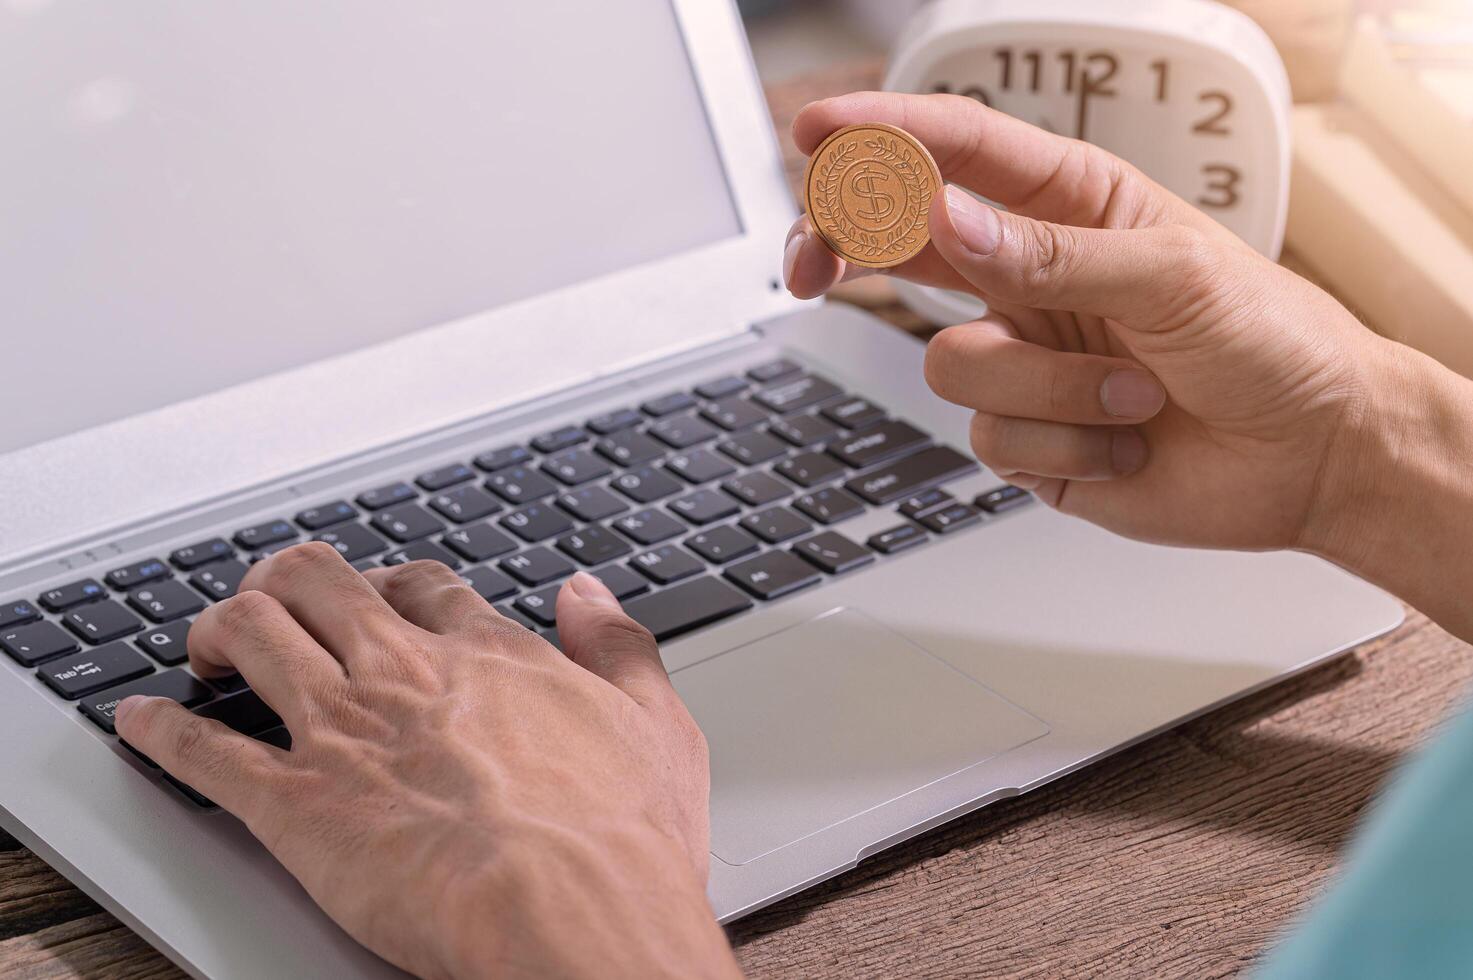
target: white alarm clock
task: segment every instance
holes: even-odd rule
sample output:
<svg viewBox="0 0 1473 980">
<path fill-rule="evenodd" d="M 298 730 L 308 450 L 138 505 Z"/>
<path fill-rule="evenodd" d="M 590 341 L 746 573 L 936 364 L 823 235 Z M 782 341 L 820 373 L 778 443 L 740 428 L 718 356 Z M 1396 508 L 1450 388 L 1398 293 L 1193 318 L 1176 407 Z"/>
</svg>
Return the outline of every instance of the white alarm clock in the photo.
<svg viewBox="0 0 1473 980">
<path fill-rule="evenodd" d="M 915 14 L 897 44 L 883 85 L 890 90 L 921 93 L 948 92 L 963 95 L 1050 131 L 1092 142 L 1131 162 L 1173 192 L 1215 218 L 1260 252 L 1276 259 L 1282 246 L 1288 200 L 1290 90 L 1282 60 L 1262 29 L 1241 12 L 1208 0 L 934 0 Z M 943 324 L 976 318 L 986 307 L 972 296 L 896 282 L 904 300 L 921 314 Z"/>
</svg>

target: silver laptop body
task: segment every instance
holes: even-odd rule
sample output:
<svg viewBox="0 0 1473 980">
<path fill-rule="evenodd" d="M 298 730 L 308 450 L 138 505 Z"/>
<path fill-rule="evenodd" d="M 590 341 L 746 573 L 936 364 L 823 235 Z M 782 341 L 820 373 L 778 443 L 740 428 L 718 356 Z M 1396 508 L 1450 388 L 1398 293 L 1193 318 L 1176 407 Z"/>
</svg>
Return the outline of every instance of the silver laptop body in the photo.
<svg viewBox="0 0 1473 980">
<path fill-rule="evenodd" d="M 937 400 L 921 382 L 921 345 L 852 308 L 794 302 L 781 287 L 781 241 L 794 213 L 736 11 L 704 0 L 555 4 L 220 2 L 97 0 L 0 6 L 0 121 L 13 146 L 0 160 L 0 602 L 31 601 L 64 584 L 385 483 L 786 357 L 965 452 L 967 414 Z M 995 800 L 1027 791 L 1188 718 L 1319 663 L 1399 623 L 1398 602 L 1308 556 L 1193 552 L 1131 543 L 1033 504 L 1008 510 L 666 643 L 663 656 L 713 747 L 711 902 L 726 921 L 850 868 L 868 855 Z M 13 659 L 0 655 L 0 824 L 186 970 L 207 977 L 390 975 L 394 971 L 344 936 L 229 814 L 197 808 Z M 833 526 L 856 543 L 904 522 L 891 501 Z M 982 469 L 944 484 L 962 502 L 1001 483 Z"/>
</svg>

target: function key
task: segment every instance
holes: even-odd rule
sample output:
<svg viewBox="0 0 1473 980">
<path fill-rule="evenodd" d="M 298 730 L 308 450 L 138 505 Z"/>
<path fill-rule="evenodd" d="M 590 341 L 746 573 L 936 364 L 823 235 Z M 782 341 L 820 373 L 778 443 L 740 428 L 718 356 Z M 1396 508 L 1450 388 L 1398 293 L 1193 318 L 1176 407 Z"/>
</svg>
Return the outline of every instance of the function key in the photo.
<svg viewBox="0 0 1473 980">
<path fill-rule="evenodd" d="M 169 568 L 162 560 L 155 558 L 147 558 L 126 566 L 108 571 L 104 577 L 105 582 L 114 589 L 127 590 L 150 581 L 165 577 L 169 574 Z"/>
<path fill-rule="evenodd" d="M 730 566 L 724 572 L 725 577 L 757 597 L 766 600 L 777 598 L 821 581 L 821 574 L 810 565 L 787 551 L 773 550 Z"/>
<path fill-rule="evenodd" d="M 586 423 L 587 428 L 600 435 L 606 435 L 635 426 L 643 421 L 643 414 L 633 409 L 625 408 L 590 418 Z"/>
<path fill-rule="evenodd" d="M 770 432 L 792 445 L 800 448 L 828 441 L 840 434 L 840 428 L 828 420 L 815 415 L 795 415 L 773 421 L 767 428 Z"/>
<path fill-rule="evenodd" d="M 199 680 L 182 670 L 170 670 L 104 690 L 81 701 L 78 708 L 85 716 L 109 734 L 115 734 L 114 716 L 118 703 L 130 696 L 139 695 L 169 698 L 186 707 L 193 707 L 210 700 L 214 693 Z"/>
<path fill-rule="evenodd" d="M 727 375 L 696 386 L 694 390 L 699 397 L 709 400 L 720 399 L 744 390 L 748 387 L 748 383 L 741 378 L 734 375 Z"/>
<path fill-rule="evenodd" d="M 476 466 L 484 471 L 491 472 L 530 461 L 533 457 L 531 452 L 523 446 L 516 445 L 499 448 L 479 455 L 472 461 Z"/>
<path fill-rule="evenodd" d="M 939 534 L 945 534 L 978 523 L 981 519 L 979 511 L 967 503 L 956 503 L 921 516 L 918 520 L 922 525 Z"/>
<path fill-rule="evenodd" d="M 799 371 L 801 366 L 790 360 L 783 357 L 754 367 L 747 371 L 747 376 L 760 384 L 765 384 Z"/>
<path fill-rule="evenodd" d="M 234 556 L 234 550 L 230 543 L 218 537 L 177 549 L 170 554 L 170 561 L 181 570 L 190 570 L 219 559 Z"/>
<path fill-rule="evenodd" d="M 389 552 L 381 561 L 384 566 L 395 566 L 419 560 L 428 560 L 437 561 L 453 569 L 457 569 L 462 565 L 461 561 L 439 544 L 427 541 L 420 541 L 407 547 Z"/>
<path fill-rule="evenodd" d="M 13 627 L 0 632 L 0 649 L 23 666 L 30 667 L 61 655 L 77 651 L 80 647 L 75 639 L 53 623 L 43 621 Z"/>
<path fill-rule="evenodd" d="M 210 599 L 218 601 L 234 596 L 247 572 L 247 566 L 236 560 L 230 560 L 210 565 L 194 573 L 189 580 L 192 586 Z"/>
<path fill-rule="evenodd" d="M 0 605 L 0 628 L 31 621 L 42 617 L 39 609 L 28 600 L 10 600 Z"/>
<path fill-rule="evenodd" d="M 445 524 L 415 503 L 407 503 L 378 512 L 370 519 L 370 523 L 375 529 L 400 543 L 407 543 L 444 530 Z"/>
<path fill-rule="evenodd" d="M 141 587 L 128 594 L 128 604 L 155 623 L 161 623 L 193 615 L 203 610 L 205 604 L 198 595 L 176 580 L 172 579 Z"/>
<path fill-rule="evenodd" d="M 152 673 L 154 669 L 149 661 L 132 647 L 119 642 L 52 660 L 38 670 L 37 675 L 47 686 L 66 699 L 75 700 L 127 681 Z"/>
<path fill-rule="evenodd" d="M 794 552 L 828 574 L 841 574 L 874 561 L 874 555 L 866 548 L 837 532 L 827 531 L 801 541 L 792 546 Z"/>
<path fill-rule="evenodd" d="M 786 413 L 802 409 L 842 394 L 842 390 L 837 385 L 818 375 L 807 375 L 802 377 L 760 390 L 753 397 L 755 401 L 775 412 Z"/>
<path fill-rule="evenodd" d="M 143 625 L 132 613 L 114 601 L 104 600 L 79 607 L 63 615 L 63 622 L 71 631 L 89 643 L 100 644 L 137 632 Z"/>
<path fill-rule="evenodd" d="M 298 542 L 295 540 L 288 540 L 264 547 L 250 556 L 250 562 L 254 564 L 270 556 L 295 546 Z"/>
<path fill-rule="evenodd" d="M 886 415 L 885 411 L 866 399 L 858 397 L 851 397 L 822 408 L 820 414 L 832 422 L 849 429 L 861 429 L 884 419 Z"/>
<path fill-rule="evenodd" d="M 588 433 L 580 427 L 574 426 L 565 426 L 533 438 L 530 442 L 531 447 L 536 451 L 543 454 L 555 453 L 581 444 L 589 439 Z"/>
<path fill-rule="evenodd" d="M 762 408 L 742 396 L 734 396 L 710 404 L 701 409 L 700 416 L 728 431 L 736 431 L 753 426 L 767 419 L 767 414 Z"/>
<path fill-rule="evenodd" d="M 370 489 L 361 493 L 355 498 L 358 504 L 369 510 L 377 510 L 418 497 L 417 492 L 408 484 L 401 481 Z"/>
<path fill-rule="evenodd" d="M 437 491 L 473 479 L 476 473 L 469 467 L 461 463 L 453 463 L 419 475 L 414 482 L 427 491 Z"/>
<path fill-rule="evenodd" d="M 296 515 L 295 521 L 306 530 L 315 531 L 357 517 L 359 512 L 345 500 L 337 500 L 332 502 L 305 510 Z"/>
<path fill-rule="evenodd" d="M 948 492 L 941 488 L 932 488 L 920 492 L 908 498 L 899 505 L 898 512 L 903 516 L 914 519 L 930 511 L 954 502 L 955 498 Z"/>
<path fill-rule="evenodd" d="M 134 640 L 139 649 L 148 654 L 161 664 L 171 666 L 183 663 L 188 660 L 187 645 L 187 637 L 191 624 L 190 620 L 177 620 L 172 622 L 146 631 Z"/>
<path fill-rule="evenodd" d="M 331 544 L 350 563 L 380 553 L 388 548 L 387 542 L 363 526 L 355 523 L 340 526 L 317 535 L 314 540 Z"/>
<path fill-rule="evenodd" d="M 233 536 L 235 543 L 245 550 L 255 550 L 295 538 L 298 532 L 286 520 L 273 520 L 237 531 Z"/>
<path fill-rule="evenodd" d="M 640 407 L 643 412 L 653 417 L 661 417 L 696 406 L 696 400 L 689 394 L 685 392 L 675 392 L 667 395 L 645 401 Z"/>
<path fill-rule="evenodd" d="M 977 495 L 973 504 L 985 513 L 996 514 L 1030 502 L 1032 498 L 1030 492 L 1014 485 L 1004 485 Z"/>
<path fill-rule="evenodd" d="M 902 524 L 871 536 L 866 542 L 870 547 L 884 554 L 892 554 L 921 543 L 929 537 L 925 531 L 913 524 Z"/>
<path fill-rule="evenodd" d="M 104 587 L 94 579 L 89 578 L 67 584 L 43 593 L 39 600 L 42 606 L 53 612 L 60 612 L 82 603 L 94 600 L 106 594 Z"/>
</svg>

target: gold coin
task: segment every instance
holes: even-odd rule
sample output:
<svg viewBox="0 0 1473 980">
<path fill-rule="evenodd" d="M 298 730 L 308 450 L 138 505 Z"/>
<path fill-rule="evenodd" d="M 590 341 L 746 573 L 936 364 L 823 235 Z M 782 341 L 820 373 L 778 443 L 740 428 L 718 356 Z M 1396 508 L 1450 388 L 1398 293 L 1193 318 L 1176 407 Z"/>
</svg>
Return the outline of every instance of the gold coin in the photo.
<svg viewBox="0 0 1473 980">
<path fill-rule="evenodd" d="M 918 254 L 929 241 L 928 216 L 932 199 L 943 187 L 939 170 L 926 148 L 913 136 L 898 127 L 873 122 L 846 127 L 830 135 L 810 157 L 804 177 L 805 207 L 815 230 L 833 251 L 852 264 L 876 268 L 896 266 Z"/>
</svg>

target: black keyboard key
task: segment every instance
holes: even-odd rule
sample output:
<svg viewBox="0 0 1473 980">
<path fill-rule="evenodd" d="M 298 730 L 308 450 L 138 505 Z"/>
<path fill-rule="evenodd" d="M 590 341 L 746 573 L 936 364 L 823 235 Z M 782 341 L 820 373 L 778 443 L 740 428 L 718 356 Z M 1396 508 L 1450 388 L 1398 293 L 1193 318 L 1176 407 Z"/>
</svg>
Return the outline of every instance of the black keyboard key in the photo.
<svg viewBox="0 0 1473 980">
<path fill-rule="evenodd" d="M 400 543 L 408 543 L 444 530 L 445 524 L 415 503 L 405 503 L 380 511 L 370 519 L 371 526 L 381 533 Z"/>
<path fill-rule="evenodd" d="M 927 533 L 913 524 L 902 524 L 871 536 L 866 542 L 870 547 L 885 554 L 892 554 L 921 543 L 928 539 Z"/>
<path fill-rule="evenodd" d="M 223 539 L 217 537 L 175 550 L 170 555 L 170 561 L 179 569 L 189 571 L 213 561 L 225 558 L 233 558 L 235 554 L 233 546 Z"/>
<path fill-rule="evenodd" d="M 429 541 L 419 541 L 404 548 L 393 550 L 383 557 L 382 562 L 384 566 L 395 566 L 419 560 L 428 560 L 437 561 L 453 569 L 459 569 L 462 563 L 458 558 L 440 545 Z"/>
<path fill-rule="evenodd" d="M 761 364 L 748 370 L 747 376 L 760 384 L 766 384 L 788 375 L 796 373 L 800 370 L 800 366 L 794 362 L 785 358 L 781 358 Z"/>
<path fill-rule="evenodd" d="M 75 634 L 91 644 L 100 644 L 126 636 L 139 630 L 143 625 L 139 619 L 121 605 L 111 600 L 86 604 L 67 613 L 62 618 L 63 623 Z"/>
<path fill-rule="evenodd" d="M 733 587 L 711 576 L 703 576 L 645 596 L 638 597 L 623 605 L 627 614 L 650 630 L 657 642 L 662 642 L 751 608 L 752 602 Z"/>
<path fill-rule="evenodd" d="M 479 520 L 501 510 L 502 506 L 495 498 L 478 486 L 460 486 L 431 498 L 429 502 L 430 508 L 451 522 L 461 524 Z"/>
<path fill-rule="evenodd" d="M 768 431 L 794 446 L 801 448 L 828 441 L 840 435 L 842 430 L 834 424 L 823 418 L 811 415 L 795 415 L 773 421 L 767 427 Z"/>
<path fill-rule="evenodd" d="M 630 562 L 630 566 L 648 577 L 657 584 L 664 585 L 702 573 L 706 570 L 705 565 L 689 553 L 674 545 L 665 545 L 635 556 Z"/>
<path fill-rule="evenodd" d="M 988 514 L 997 514 L 1028 503 L 1033 499 L 1030 492 L 1016 486 L 1004 485 L 977 495 L 974 501 L 974 505 Z"/>
<path fill-rule="evenodd" d="M 292 739 L 288 730 L 284 727 L 276 727 L 254 736 L 257 740 L 282 750 L 290 751 L 292 747 Z"/>
<path fill-rule="evenodd" d="M 205 678 L 208 683 L 218 691 L 224 694 L 234 694 L 246 691 L 249 687 L 244 677 L 236 672 L 219 676 Z"/>
<path fill-rule="evenodd" d="M 489 602 L 493 602 L 512 594 L 518 590 L 518 585 L 509 577 L 497 570 L 486 566 L 475 566 L 464 571 L 461 576 L 474 591 Z"/>
<path fill-rule="evenodd" d="M 415 482 L 426 491 L 434 492 L 469 481 L 475 477 L 475 473 L 472 468 L 462 463 L 452 463 L 421 474 L 416 478 Z"/>
<path fill-rule="evenodd" d="M 705 449 L 696 449 L 689 452 L 673 455 L 666 460 L 665 467 L 692 484 L 701 484 L 736 473 L 736 468 L 728 461 Z"/>
<path fill-rule="evenodd" d="M 601 486 L 591 486 L 565 491 L 555 498 L 556 505 L 580 521 L 589 522 L 600 521 L 624 512 L 628 509 L 628 504 L 617 497 L 607 489 Z"/>
<path fill-rule="evenodd" d="M 187 708 L 199 705 L 213 698 L 212 690 L 186 671 L 169 670 L 103 690 L 83 699 L 78 706 L 81 713 L 108 734 L 115 734 L 114 714 L 118 704 L 127 697 L 138 695 L 171 698 Z"/>
<path fill-rule="evenodd" d="M 536 587 L 572 574 L 576 569 L 569 560 L 559 554 L 544 547 L 534 547 L 500 561 L 498 566 L 506 572 L 526 585 Z"/>
<path fill-rule="evenodd" d="M 499 613 L 516 623 L 531 631 L 540 632 L 538 623 L 518 610 L 511 604 L 495 607 Z"/>
<path fill-rule="evenodd" d="M 721 520 L 739 513 L 740 507 L 732 497 L 718 490 L 709 488 L 699 490 L 671 501 L 666 506 L 676 515 L 695 525 L 702 525 Z"/>
<path fill-rule="evenodd" d="M 195 710 L 195 715 L 220 722 L 229 728 L 244 735 L 253 736 L 282 725 L 282 719 L 253 691 L 246 690 L 211 702 Z"/>
<path fill-rule="evenodd" d="M 966 503 L 955 503 L 938 510 L 933 511 L 919 518 L 919 522 L 928 529 L 939 534 L 945 534 L 981 522 L 980 511 Z"/>
<path fill-rule="evenodd" d="M 598 452 L 606 458 L 621 466 L 632 466 L 651 461 L 664 455 L 666 448 L 642 431 L 632 429 L 616 433 L 599 441 L 596 447 Z"/>
<path fill-rule="evenodd" d="M 763 463 L 784 453 L 788 449 L 785 444 L 766 432 L 758 429 L 738 434 L 718 444 L 719 451 L 740 463 L 749 466 Z"/>
<path fill-rule="evenodd" d="M 665 512 L 650 509 L 646 509 L 618 518 L 611 523 L 614 528 L 638 544 L 649 545 L 680 535 L 687 530 L 687 526 Z"/>
<path fill-rule="evenodd" d="M 724 572 L 725 577 L 760 599 L 770 600 L 820 582 L 823 576 L 810 565 L 786 551 L 773 550 L 727 567 Z"/>
<path fill-rule="evenodd" d="M 975 460 L 964 456 L 950 447 L 939 446 L 922 450 L 876 470 L 853 478 L 845 484 L 846 489 L 873 504 L 887 504 L 911 495 L 928 486 L 972 472 L 979 468 Z"/>
<path fill-rule="evenodd" d="M 296 545 L 299 542 L 293 541 L 286 541 L 264 547 L 250 556 L 250 563 L 254 564 L 270 556 L 285 550 Z"/>
<path fill-rule="evenodd" d="M 450 549 L 471 562 L 481 562 L 515 550 L 518 546 L 515 540 L 500 530 L 487 523 L 483 523 L 462 528 L 449 532 L 440 541 Z"/>
<path fill-rule="evenodd" d="M 805 452 L 781 461 L 773 467 L 774 472 L 801 487 L 810 487 L 829 481 L 845 472 L 845 467 L 830 456 L 816 452 Z"/>
<path fill-rule="evenodd" d="M 233 541 L 243 549 L 253 551 L 264 547 L 296 538 L 298 532 L 288 521 L 277 519 L 239 530 L 233 536 Z"/>
<path fill-rule="evenodd" d="M 759 549 L 759 542 L 749 534 L 732 525 L 724 525 L 694 534 L 684 541 L 685 546 L 710 563 L 721 564 L 747 555 Z"/>
<path fill-rule="evenodd" d="M 41 618 L 41 611 L 28 600 L 11 600 L 0 605 L 0 628 L 31 621 Z"/>
<path fill-rule="evenodd" d="M 539 472 L 526 466 L 517 465 L 493 473 L 485 482 L 485 487 L 509 503 L 517 505 L 533 502 L 553 494 L 557 488 L 548 478 Z"/>
<path fill-rule="evenodd" d="M 741 396 L 734 396 L 709 404 L 700 410 L 701 417 L 727 431 L 737 431 L 754 426 L 768 419 L 768 414 L 763 408 Z"/>
<path fill-rule="evenodd" d="M 75 700 L 124 682 L 152 673 L 154 668 L 144 656 L 125 643 L 117 642 L 54 659 L 42 666 L 36 675 L 49 687 L 63 698 Z"/>
<path fill-rule="evenodd" d="M 339 526 L 317 535 L 314 540 L 326 542 L 333 546 L 350 563 L 378 554 L 390 547 L 387 542 L 362 525 L 354 523 Z"/>
<path fill-rule="evenodd" d="M 401 481 L 370 489 L 357 495 L 356 502 L 367 510 L 377 510 L 417 498 L 418 492 L 410 485 Z"/>
<path fill-rule="evenodd" d="M 794 500 L 793 507 L 822 524 L 832 524 L 851 518 L 865 511 L 864 504 L 846 491 L 838 488 L 830 487 L 800 496 Z"/>
<path fill-rule="evenodd" d="M 523 540 L 529 542 L 538 542 L 570 530 L 574 527 L 572 521 L 560 510 L 547 503 L 533 504 L 512 513 L 501 519 L 500 524 Z"/>
<path fill-rule="evenodd" d="M 618 564 L 594 570 L 589 573 L 600 580 L 613 594 L 620 601 L 649 591 L 650 587 L 648 580 L 632 571 L 626 565 Z"/>
<path fill-rule="evenodd" d="M 359 511 L 346 501 L 339 500 L 301 511 L 294 518 L 298 525 L 308 531 L 316 531 L 357 517 Z"/>
<path fill-rule="evenodd" d="M 636 503 L 648 503 L 684 490 L 686 486 L 659 467 L 644 465 L 620 474 L 609 485 Z"/>
<path fill-rule="evenodd" d="M 104 577 L 104 581 L 114 589 L 126 591 L 148 582 L 163 578 L 170 574 L 170 569 L 162 560 L 155 558 L 147 558 L 123 567 L 111 570 Z"/>
<path fill-rule="evenodd" d="M 163 623 L 197 614 L 204 609 L 205 604 L 198 594 L 176 580 L 171 579 L 161 582 L 148 584 L 129 593 L 127 599 L 128 605 L 155 623 Z"/>
<path fill-rule="evenodd" d="M 785 498 L 793 492 L 791 486 L 766 473 L 760 472 L 752 472 L 737 475 L 721 483 L 721 488 L 742 502 L 750 506 L 761 506 Z"/>
<path fill-rule="evenodd" d="M 908 423 L 901 421 L 890 421 L 853 434 L 830 444 L 827 451 L 846 465 L 858 469 L 863 469 L 906 454 L 926 445 L 930 441 L 928 436 Z"/>
<path fill-rule="evenodd" d="M 555 430 L 538 436 L 529 441 L 531 446 L 535 451 L 544 454 L 555 453 L 581 444 L 589 439 L 588 433 L 581 428 L 574 426 L 565 426 Z"/>
<path fill-rule="evenodd" d="M 555 612 L 556 598 L 561 589 L 560 585 L 548 587 L 522 595 L 513 602 L 512 606 L 539 626 L 548 627 L 555 625 L 556 619 Z"/>
<path fill-rule="evenodd" d="M 524 447 L 517 445 L 504 447 L 478 455 L 473 461 L 476 466 L 484 471 L 491 472 L 526 463 L 531 461 L 533 457 L 531 452 Z"/>
<path fill-rule="evenodd" d="M 39 599 L 41 605 L 52 612 L 60 612 L 82 603 L 92 601 L 106 595 L 106 590 L 102 584 L 91 578 L 87 578 L 49 590 L 41 595 Z"/>
<path fill-rule="evenodd" d="M 738 522 L 740 526 L 768 543 L 778 543 L 808 533 L 813 529 L 813 525 L 786 507 L 775 506 L 746 516 Z"/>
<path fill-rule="evenodd" d="M 752 396 L 754 400 L 774 412 L 787 413 L 798 411 L 842 394 L 842 389 L 819 375 L 807 375 L 796 379 L 784 381 L 759 391 Z"/>
<path fill-rule="evenodd" d="M 870 563 L 874 560 L 874 555 L 869 549 L 836 532 L 826 531 L 798 542 L 793 547 L 793 552 L 825 572 L 832 574 L 840 574 Z"/>
<path fill-rule="evenodd" d="M 556 541 L 556 547 L 583 565 L 597 565 L 623 556 L 632 550 L 626 541 L 604 527 L 593 525 L 564 535 Z"/>
<path fill-rule="evenodd" d="M 902 516 L 914 519 L 930 511 L 954 502 L 955 498 L 948 492 L 941 488 L 929 488 L 909 497 L 900 504 L 898 511 Z"/>
<path fill-rule="evenodd" d="M 734 375 L 728 375 L 697 385 L 694 389 L 695 393 L 702 398 L 710 400 L 720 399 L 744 390 L 749 386 L 746 381 Z"/>
<path fill-rule="evenodd" d="M 588 429 L 599 435 L 606 435 L 636 426 L 644 420 L 641 413 L 633 409 L 624 408 L 590 418 L 585 425 Z"/>
<path fill-rule="evenodd" d="M 168 773 L 163 771 L 162 776 L 165 781 L 197 807 L 204 809 L 217 809 L 217 804 L 185 783 Z"/>
<path fill-rule="evenodd" d="M 30 667 L 64 654 L 76 652 L 81 648 L 76 639 L 51 622 L 43 621 L 9 627 L 0 631 L 0 649 L 22 666 Z"/>
<path fill-rule="evenodd" d="M 612 469 L 607 461 L 585 449 L 572 449 L 549 457 L 542 462 L 541 470 L 567 486 L 581 485 L 611 474 Z"/>
<path fill-rule="evenodd" d="M 212 600 L 219 601 L 234 596 L 248 570 L 247 566 L 235 559 L 211 564 L 194 573 L 188 580 L 193 587 Z"/>
<path fill-rule="evenodd" d="M 858 397 L 850 397 L 824 407 L 819 411 L 823 417 L 836 424 L 851 430 L 861 429 L 882 421 L 886 415 L 885 411 L 866 399 Z"/>
<path fill-rule="evenodd" d="M 682 415 L 664 419 L 650 426 L 648 430 L 649 434 L 674 449 L 685 449 L 717 437 L 721 432 L 703 419 L 690 415 Z"/>
<path fill-rule="evenodd" d="M 144 652 L 160 663 L 170 667 L 188 661 L 187 646 L 187 635 L 191 625 L 190 620 L 177 620 L 171 623 L 147 630 L 133 641 Z"/>
<path fill-rule="evenodd" d="M 685 392 L 675 392 L 670 394 L 645 401 L 640 407 L 643 412 L 650 416 L 658 418 L 696 406 L 696 400 L 689 394 Z"/>
</svg>

